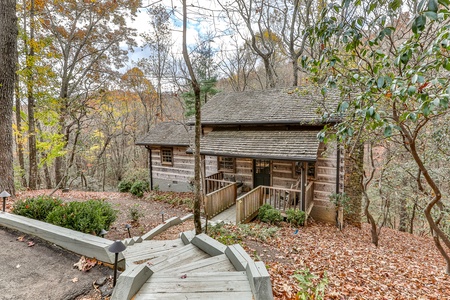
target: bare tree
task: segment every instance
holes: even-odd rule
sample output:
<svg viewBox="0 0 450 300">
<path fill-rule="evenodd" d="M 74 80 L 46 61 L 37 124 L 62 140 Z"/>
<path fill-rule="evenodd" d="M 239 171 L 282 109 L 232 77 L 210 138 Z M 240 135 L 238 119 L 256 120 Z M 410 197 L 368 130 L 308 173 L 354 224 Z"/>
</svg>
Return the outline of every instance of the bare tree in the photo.
<svg viewBox="0 0 450 300">
<path fill-rule="evenodd" d="M 270 5 L 270 1 L 254 0 L 238 0 L 230 2 L 221 1 L 219 0 L 219 4 L 225 12 L 232 26 L 241 37 L 261 59 L 263 61 L 266 78 L 265 88 L 272 88 L 276 87 L 277 77 L 274 64 L 275 58 L 275 52 L 279 42 L 279 38 L 272 29 L 272 24 L 275 20 L 275 9 Z M 241 25 L 243 22 L 245 25 L 246 33 Z"/>
<path fill-rule="evenodd" d="M 187 33 L 187 17 L 186 0 L 183 0 L 183 42 L 182 40 L 183 56 L 190 76 L 190 80 L 195 97 L 195 137 L 194 156 L 195 158 L 194 175 L 195 198 L 194 203 L 194 221 L 196 234 L 200 234 L 202 232 L 200 216 L 200 209 L 202 200 L 200 174 L 201 166 L 200 147 L 201 125 L 201 109 L 200 86 L 198 82 L 192 65 L 189 56 L 186 39 Z"/>
<path fill-rule="evenodd" d="M 155 77 L 157 82 L 156 86 L 158 98 L 157 108 L 158 110 L 156 115 L 162 120 L 163 119 L 162 82 L 169 72 L 170 58 L 170 52 L 172 45 L 171 34 L 169 26 L 170 22 L 170 14 L 164 6 L 160 4 L 148 8 L 147 12 L 150 18 L 151 32 L 143 34 L 144 42 L 144 47 L 148 47 L 150 54 L 149 58 L 141 59 L 140 64 L 151 74 Z"/>
</svg>

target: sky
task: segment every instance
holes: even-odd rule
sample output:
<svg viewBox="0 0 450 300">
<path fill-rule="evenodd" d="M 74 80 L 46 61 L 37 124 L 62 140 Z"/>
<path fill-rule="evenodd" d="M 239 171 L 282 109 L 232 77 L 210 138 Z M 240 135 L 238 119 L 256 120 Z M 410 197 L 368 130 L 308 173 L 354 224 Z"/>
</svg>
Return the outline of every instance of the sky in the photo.
<svg viewBox="0 0 450 300">
<path fill-rule="evenodd" d="M 221 31 L 226 29 L 228 25 L 217 17 L 213 16 L 220 8 L 216 2 L 204 0 L 190 1 L 188 0 L 187 4 L 188 10 L 187 41 L 188 47 L 195 45 L 200 34 L 204 34 L 210 31 Z M 175 54 L 182 55 L 182 4 L 181 0 L 162 0 L 157 3 L 161 3 L 167 7 L 173 9 L 174 13 L 171 18 L 171 25 L 172 39 L 174 42 L 174 50 Z M 145 8 L 141 8 L 135 20 L 130 25 L 137 30 L 138 35 L 150 32 L 149 18 Z M 134 53 L 130 53 L 129 57 L 132 61 L 136 61 L 141 58 L 147 57 L 148 53 L 146 49 L 142 49 L 141 47 L 136 47 Z M 144 0 L 143 3 L 144 6 L 157 1 L 154 0 Z M 138 38 L 138 44 L 142 45 L 142 39 Z M 207 9 L 200 9 L 198 3 L 201 2 L 201 6 Z M 132 63 L 129 63 L 129 68 L 132 68 Z M 226 37 L 224 37 L 220 42 L 223 42 Z"/>
</svg>

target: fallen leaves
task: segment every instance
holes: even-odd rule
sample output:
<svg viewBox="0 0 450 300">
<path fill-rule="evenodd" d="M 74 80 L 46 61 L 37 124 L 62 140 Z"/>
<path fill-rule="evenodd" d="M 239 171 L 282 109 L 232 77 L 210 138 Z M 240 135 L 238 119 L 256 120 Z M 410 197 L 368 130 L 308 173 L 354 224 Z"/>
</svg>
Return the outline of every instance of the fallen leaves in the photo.
<svg viewBox="0 0 450 300">
<path fill-rule="evenodd" d="M 444 274 L 445 264 L 429 238 L 416 236 L 389 229 L 384 229 L 380 238 L 380 247 L 374 247 L 370 242 L 370 230 L 365 223 L 361 229 L 347 227 L 342 235 L 334 226 L 326 224 L 315 224 L 308 227 L 300 228 L 297 233 L 293 234 L 296 230 L 287 226 L 282 227 L 275 237 L 255 243 L 253 239 L 247 238 L 243 239 L 243 246 L 255 260 L 259 255 L 265 263 L 271 276 L 274 295 L 276 299 L 296 299 L 299 288 L 298 282 L 292 276 L 296 270 L 308 269 L 320 278 L 326 271 L 329 281 L 325 296 L 326 299 L 450 299 L 450 277 Z"/>
<path fill-rule="evenodd" d="M 82 256 L 78 262 L 73 265 L 74 268 L 78 268 L 78 270 L 85 272 L 89 271 L 91 269 L 97 264 L 97 260 L 95 259 L 86 258 L 85 256 Z"/>
</svg>

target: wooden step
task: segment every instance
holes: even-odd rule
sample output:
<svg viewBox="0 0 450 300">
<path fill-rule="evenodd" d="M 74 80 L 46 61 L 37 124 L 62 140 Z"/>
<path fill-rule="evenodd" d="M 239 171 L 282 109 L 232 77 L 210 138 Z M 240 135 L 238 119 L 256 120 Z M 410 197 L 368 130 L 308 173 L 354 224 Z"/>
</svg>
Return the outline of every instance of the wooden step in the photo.
<svg viewBox="0 0 450 300">
<path fill-rule="evenodd" d="M 236 271 L 236 270 L 225 254 L 216 256 L 202 259 L 201 261 L 197 261 L 175 267 L 168 268 L 159 272 L 164 273 L 170 273 L 168 274 L 191 272 L 197 272 L 195 273 L 202 272 L 212 271 L 219 272 L 232 272 Z"/>
<path fill-rule="evenodd" d="M 142 287 L 135 297 L 136 300 L 153 299 L 253 299 L 250 285 L 247 277 L 246 272 L 214 272 L 188 273 L 182 274 L 154 274 Z"/>
<path fill-rule="evenodd" d="M 174 251 L 168 251 L 163 255 L 157 258 L 151 260 L 147 262 L 150 268 L 154 272 L 162 272 L 166 270 L 170 270 L 191 263 L 195 264 L 197 261 L 202 260 L 209 257 L 209 255 L 191 244 L 190 244 Z"/>
<path fill-rule="evenodd" d="M 184 243 L 179 239 L 175 240 L 167 241 L 156 241 L 158 240 L 145 241 L 135 244 L 131 247 L 127 248 L 123 253 L 123 255 L 127 262 L 143 260 L 147 259 L 151 259 L 159 257 L 163 255 L 168 251 L 178 248 L 184 247 Z"/>
</svg>

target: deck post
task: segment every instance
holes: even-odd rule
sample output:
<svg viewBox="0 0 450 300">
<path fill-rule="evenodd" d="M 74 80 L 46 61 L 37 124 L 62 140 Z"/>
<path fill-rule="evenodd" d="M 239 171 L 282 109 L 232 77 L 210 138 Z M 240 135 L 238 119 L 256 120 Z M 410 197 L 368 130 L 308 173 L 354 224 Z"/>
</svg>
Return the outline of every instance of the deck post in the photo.
<svg viewBox="0 0 450 300">
<path fill-rule="evenodd" d="M 303 162 L 302 164 L 301 181 L 301 205 L 300 209 L 303 211 L 306 211 L 305 200 L 306 202 L 306 196 L 307 178 L 307 172 L 308 164 L 307 162 Z"/>
</svg>

